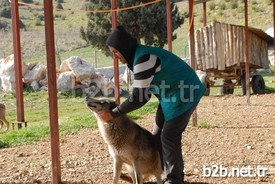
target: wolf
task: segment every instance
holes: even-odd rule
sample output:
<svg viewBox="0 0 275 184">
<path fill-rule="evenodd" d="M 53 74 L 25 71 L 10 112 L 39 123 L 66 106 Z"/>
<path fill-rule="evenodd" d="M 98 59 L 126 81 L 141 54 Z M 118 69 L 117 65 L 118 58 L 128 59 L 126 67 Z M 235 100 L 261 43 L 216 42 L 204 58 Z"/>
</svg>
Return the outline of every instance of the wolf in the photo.
<svg viewBox="0 0 275 184">
<path fill-rule="evenodd" d="M 86 103 L 88 107 L 94 114 L 97 119 L 98 128 L 104 140 L 108 146 L 109 152 L 113 159 L 113 184 L 117 184 L 121 173 L 123 163 L 134 184 L 142 184 L 144 180 L 150 176 L 156 176 L 157 184 L 161 184 L 162 182 L 161 176 L 163 171 L 162 171 L 160 155 L 157 146 L 157 138 L 154 136 L 147 130 L 143 128 L 136 123 L 126 115 L 121 115 L 117 117 L 114 117 L 111 121 L 105 122 L 98 116 L 99 112 L 107 109 L 110 111 L 118 105 L 114 101 L 107 98 L 93 99 L 95 98 L 86 97 Z"/>
<path fill-rule="evenodd" d="M 5 104 L 1 103 L 0 104 L 0 131 L 3 127 L 4 123 L 6 124 L 6 131 L 10 130 L 9 129 L 9 123 L 6 119 L 5 116 L 6 118 L 6 108 Z"/>
</svg>

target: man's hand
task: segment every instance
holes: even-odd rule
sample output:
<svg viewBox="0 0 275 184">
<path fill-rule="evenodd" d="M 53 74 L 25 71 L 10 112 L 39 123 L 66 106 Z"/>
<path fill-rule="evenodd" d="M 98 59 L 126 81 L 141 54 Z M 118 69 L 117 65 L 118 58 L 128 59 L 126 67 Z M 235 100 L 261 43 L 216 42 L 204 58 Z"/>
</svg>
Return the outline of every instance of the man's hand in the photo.
<svg viewBox="0 0 275 184">
<path fill-rule="evenodd" d="M 113 119 L 113 117 L 110 111 L 105 109 L 106 110 L 99 111 L 97 114 L 100 118 L 102 121 L 107 122 L 108 122 Z"/>
</svg>

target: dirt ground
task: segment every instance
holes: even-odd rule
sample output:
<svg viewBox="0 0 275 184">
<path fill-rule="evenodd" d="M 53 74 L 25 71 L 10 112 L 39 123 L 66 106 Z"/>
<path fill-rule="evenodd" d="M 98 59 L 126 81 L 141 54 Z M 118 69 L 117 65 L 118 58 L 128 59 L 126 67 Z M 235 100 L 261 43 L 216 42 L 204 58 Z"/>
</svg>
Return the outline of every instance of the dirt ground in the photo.
<svg viewBox="0 0 275 184">
<path fill-rule="evenodd" d="M 197 110 L 199 122 L 205 127 L 198 128 L 189 126 L 184 133 L 183 144 L 183 152 L 185 164 L 185 182 L 191 184 L 225 183 L 223 184 L 268 183 L 275 183 L 275 94 L 268 94 L 264 95 L 252 95 L 250 99 L 252 105 L 247 105 L 247 97 L 230 95 L 224 96 L 211 96 L 203 98 Z M 81 183 L 110 184 L 112 176 L 112 160 L 109 155 L 106 145 L 97 130 L 86 129 L 72 135 L 60 137 L 60 142 L 62 177 L 63 183 Z M 5 149 L 0 149 L 0 183 L 51 183 L 51 171 L 50 140 L 47 138 L 35 144 Z M 137 122 L 151 131 L 154 118 L 153 116 L 148 116 L 144 117 L 151 123 L 147 124 Z M 121 184 L 128 183 L 120 180 Z M 229 175 L 226 175 L 226 169 Z M 212 172 L 210 176 L 210 168 Z"/>
</svg>

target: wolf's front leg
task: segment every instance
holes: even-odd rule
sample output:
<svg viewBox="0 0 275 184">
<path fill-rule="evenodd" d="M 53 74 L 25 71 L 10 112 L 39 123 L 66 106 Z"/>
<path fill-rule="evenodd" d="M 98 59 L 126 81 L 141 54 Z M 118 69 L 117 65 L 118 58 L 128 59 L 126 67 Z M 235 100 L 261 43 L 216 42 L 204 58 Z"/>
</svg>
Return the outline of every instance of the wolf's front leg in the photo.
<svg viewBox="0 0 275 184">
<path fill-rule="evenodd" d="M 118 183 L 118 179 L 120 178 L 122 168 L 122 164 L 123 164 L 121 160 L 122 159 L 117 158 L 113 158 L 113 184 L 117 184 Z"/>
</svg>

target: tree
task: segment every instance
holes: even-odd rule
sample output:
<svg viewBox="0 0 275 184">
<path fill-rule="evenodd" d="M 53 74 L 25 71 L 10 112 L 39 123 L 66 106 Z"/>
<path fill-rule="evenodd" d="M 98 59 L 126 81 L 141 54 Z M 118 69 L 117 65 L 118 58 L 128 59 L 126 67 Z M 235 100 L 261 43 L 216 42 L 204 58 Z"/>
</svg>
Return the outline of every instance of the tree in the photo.
<svg viewBox="0 0 275 184">
<path fill-rule="evenodd" d="M 146 45 L 152 45 L 160 47 L 164 47 L 167 42 L 166 11 L 166 5 L 165 1 L 161 1 L 161 2 L 143 7 L 118 12 L 118 25 L 122 25 L 139 41 L 143 40 Z M 105 42 L 111 29 L 111 13 L 88 13 L 88 22 L 86 31 L 82 26 L 80 30 L 82 40 L 83 38 L 88 44 L 104 51 L 108 51 L 107 50 Z M 107 10 L 111 9 L 110 0 L 87 0 L 86 9 L 89 10 Z M 171 2 L 172 26 L 172 32 L 184 23 L 184 16 L 180 14 L 178 9 L 175 3 Z M 122 0 L 117 2 L 117 8 L 129 7 L 140 4 L 145 3 L 150 1 L 147 0 Z M 177 35 L 173 34 L 173 39 L 175 39 Z"/>
</svg>

